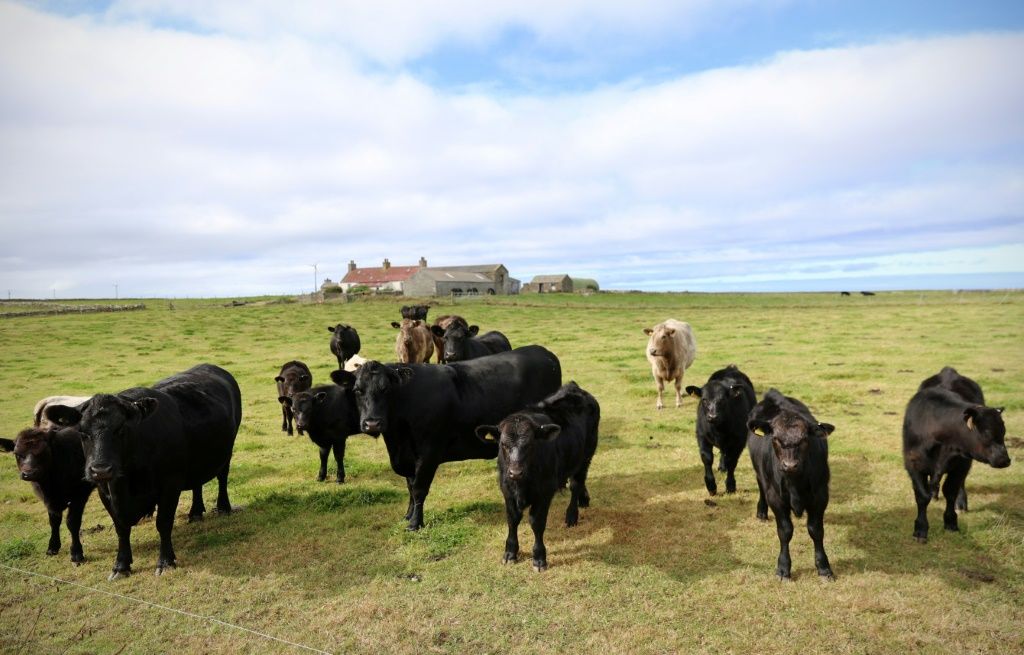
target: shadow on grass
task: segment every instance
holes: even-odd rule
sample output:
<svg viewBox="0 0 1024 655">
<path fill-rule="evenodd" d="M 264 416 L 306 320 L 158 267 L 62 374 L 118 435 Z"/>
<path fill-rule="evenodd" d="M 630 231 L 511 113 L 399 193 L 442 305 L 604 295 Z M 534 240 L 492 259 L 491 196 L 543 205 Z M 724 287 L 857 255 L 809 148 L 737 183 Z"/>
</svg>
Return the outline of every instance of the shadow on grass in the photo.
<svg viewBox="0 0 1024 655">
<path fill-rule="evenodd" d="M 946 505 L 944 497 L 929 504 L 928 515 L 930 526 L 928 543 L 918 544 L 912 536 L 914 520 L 917 512 L 908 480 L 907 485 L 907 501 L 903 506 L 885 511 L 870 510 L 837 512 L 830 517 L 833 524 L 848 526 L 847 541 L 862 552 L 863 556 L 839 560 L 837 566 L 853 571 L 906 575 L 932 574 L 940 577 L 948 584 L 959 589 L 976 588 L 979 583 L 996 583 L 1004 586 L 1019 583 L 1021 574 L 1012 564 L 1000 561 L 989 546 L 977 538 L 977 525 L 984 520 L 976 515 L 992 510 L 1017 519 L 1024 517 L 1021 501 L 1024 496 L 1024 483 L 971 487 L 968 477 L 968 493 L 975 492 L 970 502 L 971 511 L 958 513 L 959 533 L 944 530 L 942 515 Z M 995 495 L 994 499 L 978 502 L 981 495 Z M 826 514 L 826 529 L 830 519 Z"/>
</svg>

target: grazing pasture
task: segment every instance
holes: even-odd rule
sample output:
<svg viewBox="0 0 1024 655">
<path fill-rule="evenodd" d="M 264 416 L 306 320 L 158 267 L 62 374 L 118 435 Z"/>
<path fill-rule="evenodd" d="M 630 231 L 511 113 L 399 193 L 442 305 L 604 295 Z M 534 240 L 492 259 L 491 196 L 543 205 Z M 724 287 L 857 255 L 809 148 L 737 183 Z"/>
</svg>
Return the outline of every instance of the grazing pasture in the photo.
<svg viewBox="0 0 1024 655">
<path fill-rule="evenodd" d="M 1024 293 L 902 293 L 843 298 L 836 294 L 615 294 L 500 297 L 431 309 L 431 315 L 458 313 L 484 331 L 501 330 L 515 347 L 537 342 L 559 356 L 564 376 L 592 392 L 601 404 L 600 440 L 587 482 L 592 502 L 572 529 L 553 511 L 545 537 L 550 568 L 538 575 L 526 561 L 501 565 L 506 525 L 494 460 L 442 464 L 432 486 L 422 531 L 405 531 L 406 482 L 391 471 L 383 441 L 359 435 L 348 439 L 345 485 L 315 481 L 317 449 L 306 437 L 284 435 L 274 381 L 281 363 L 297 358 L 310 365 L 315 383 L 326 383 L 336 365 L 323 326 L 347 323 L 359 330 L 363 357 L 393 361 L 395 320 L 402 298 L 315 306 L 252 298 L 245 306 L 225 307 L 225 301 L 146 301 L 146 311 L 20 318 L 0 323 L 4 399 L 0 405 L 0 436 L 12 437 L 31 422 L 34 402 L 54 393 L 87 395 L 147 384 L 206 360 L 232 372 L 242 389 L 243 417 L 232 460 L 229 489 L 238 513 L 186 524 L 187 498 L 181 501 L 173 528 L 179 568 L 154 577 L 158 539 L 152 520 L 133 529 L 135 576 L 106 581 L 118 545 L 110 519 L 96 499 L 86 507 L 82 536 L 87 562 L 75 569 L 65 556 L 48 557 L 45 508 L 19 478 L 11 455 L 0 455 L 0 652 L 302 652 L 229 627 L 5 568 L 15 567 L 219 620 L 333 653 L 515 653 L 834 652 L 1010 653 L 1024 648 Z M 825 546 L 838 581 L 820 582 L 802 519 L 792 540 L 793 583 L 780 583 L 774 575 L 778 541 L 774 524 L 755 520 L 757 490 L 748 454 L 740 457 L 737 493 L 708 497 L 695 438 L 695 399 L 656 411 L 643 329 L 671 317 L 691 323 L 701 350 L 686 379 L 702 383 L 713 371 L 734 362 L 752 379 L 759 400 L 770 386 L 805 402 L 819 420 L 830 423 L 831 502 L 825 517 Z M 902 412 L 919 384 L 948 364 L 980 383 L 990 406 L 1004 406 L 1011 466 L 1001 471 L 976 463 L 967 481 L 971 511 L 960 516 L 960 533 L 944 532 L 938 507 L 931 507 L 932 533 L 926 546 L 913 541 L 914 497 L 901 457 Z M 531 539 L 524 522 L 519 539 Z"/>
</svg>

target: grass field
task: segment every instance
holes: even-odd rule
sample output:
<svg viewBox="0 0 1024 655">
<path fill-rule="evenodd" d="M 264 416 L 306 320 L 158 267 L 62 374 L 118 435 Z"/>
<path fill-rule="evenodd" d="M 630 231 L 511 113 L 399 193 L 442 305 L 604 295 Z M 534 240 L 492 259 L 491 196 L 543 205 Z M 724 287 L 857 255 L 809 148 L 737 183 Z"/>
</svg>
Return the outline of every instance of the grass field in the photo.
<svg viewBox="0 0 1024 655">
<path fill-rule="evenodd" d="M 404 531 L 405 482 L 390 471 L 383 441 L 360 436 L 349 439 L 346 484 L 316 483 L 317 451 L 307 438 L 283 435 L 273 379 L 281 363 L 298 357 L 311 365 L 315 383 L 326 383 L 333 364 L 325 326 L 343 321 L 358 327 L 366 357 L 392 361 L 398 300 L 312 306 L 264 301 L 228 308 L 223 301 L 147 301 L 148 310 L 129 313 L 6 319 L 0 323 L 3 393 L 0 434 L 11 437 L 28 423 L 34 402 L 45 395 L 114 392 L 208 361 L 231 370 L 242 388 L 244 417 L 234 453 L 230 491 L 239 513 L 187 525 L 188 493 L 180 503 L 174 533 L 179 569 L 154 577 L 158 538 L 151 520 L 133 530 L 134 577 L 107 582 L 117 545 L 112 526 L 95 493 L 85 511 L 85 566 L 71 567 L 65 530 L 61 555 L 47 558 L 47 515 L 9 456 L 0 460 L 0 564 L 207 616 L 332 653 L 790 653 L 1007 653 L 1024 651 L 1024 470 L 1019 460 L 1003 471 L 976 464 L 967 482 L 972 510 L 961 517 L 959 534 L 942 531 L 941 509 L 932 504 L 930 543 L 919 546 L 911 537 L 915 504 L 899 450 L 903 408 L 921 380 L 948 364 L 979 381 L 991 406 L 1005 406 L 1011 458 L 1024 455 L 1024 293 L 903 293 L 843 298 L 837 294 L 528 296 L 468 303 L 455 309 L 483 329 L 501 329 L 515 346 L 542 343 L 560 356 L 564 375 L 591 391 L 603 405 L 600 441 L 588 484 L 593 500 L 575 529 L 560 525 L 568 494 L 555 497 L 546 538 L 550 570 L 537 575 L 526 562 L 503 567 L 504 513 L 493 460 L 442 465 L 427 501 L 424 530 Z M 772 386 L 807 403 L 819 419 L 838 426 L 830 442 L 832 502 L 825 516 L 826 548 L 838 581 L 823 583 L 814 572 L 811 543 L 800 520 L 792 544 L 794 583 L 782 584 L 773 577 L 778 546 L 774 525 L 755 520 L 756 485 L 746 453 L 737 471 L 738 494 L 708 500 L 694 436 L 695 401 L 657 411 L 642 329 L 669 316 L 692 323 L 700 351 L 685 383 L 700 384 L 717 368 L 735 362 L 752 378 L 759 395 Z M 0 653 L 252 653 L 301 651 L 230 627 L 0 567 Z M 533 539 L 524 520 L 519 536 L 526 552 Z"/>
</svg>

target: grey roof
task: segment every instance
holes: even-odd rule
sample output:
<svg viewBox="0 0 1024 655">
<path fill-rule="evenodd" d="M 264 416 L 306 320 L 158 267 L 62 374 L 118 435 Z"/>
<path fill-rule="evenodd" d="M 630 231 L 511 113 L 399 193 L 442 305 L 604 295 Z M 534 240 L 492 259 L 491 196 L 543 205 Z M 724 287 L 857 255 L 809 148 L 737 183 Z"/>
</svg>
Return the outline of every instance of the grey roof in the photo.
<svg viewBox="0 0 1024 655">
<path fill-rule="evenodd" d="M 538 275 L 533 277 L 532 283 L 542 283 L 561 282 L 570 276 L 566 274 L 563 275 Z"/>
<path fill-rule="evenodd" d="M 485 264 L 481 265 L 446 266 L 430 267 L 430 269 L 440 270 L 461 271 L 480 272 L 489 273 L 494 272 L 499 268 L 504 266 L 501 264 Z"/>
<path fill-rule="evenodd" d="M 423 276 L 431 280 L 447 282 L 483 283 L 493 283 L 492 279 L 482 273 L 449 269 L 429 268 L 425 268 L 416 273 L 415 276 Z"/>
</svg>

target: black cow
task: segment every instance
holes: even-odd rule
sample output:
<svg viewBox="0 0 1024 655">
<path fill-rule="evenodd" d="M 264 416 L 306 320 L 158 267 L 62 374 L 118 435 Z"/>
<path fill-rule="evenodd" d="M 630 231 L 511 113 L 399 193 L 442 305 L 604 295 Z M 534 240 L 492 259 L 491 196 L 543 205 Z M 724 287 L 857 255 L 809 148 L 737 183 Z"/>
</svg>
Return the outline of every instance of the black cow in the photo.
<svg viewBox="0 0 1024 655">
<path fill-rule="evenodd" d="M 499 443 L 498 458 L 499 485 L 505 500 L 508 534 L 505 544 L 504 563 L 515 562 L 519 555 L 518 528 L 526 507 L 530 507 L 530 523 L 534 536 L 532 555 L 533 568 L 539 572 L 547 568 L 546 551 L 543 539 L 549 508 L 555 492 L 569 483 L 571 495 L 565 516 L 565 525 L 570 528 L 578 523 L 579 507 L 589 507 L 590 497 L 586 485 L 587 473 L 597 446 L 600 408 L 596 399 L 573 381 L 542 401 L 507 417 L 497 425 L 483 425 L 476 428 L 476 434 L 481 440 Z"/>
<path fill-rule="evenodd" d="M 445 363 L 469 360 L 511 350 L 511 345 L 508 339 L 500 332 L 492 331 L 479 336 L 479 327 L 475 325 L 467 326 L 458 322 L 453 322 L 446 329 L 436 325 L 431 328 L 432 334 L 443 341 L 443 357 Z"/>
<path fill-rule="evenodd" d="M 443 315 L 436 318 L 431 329 L 431 333 L 433 340 L 438 363 L 446 363 L 444 357 L 444 332 L 451 324 L 458 323 L 468 329 L 470 324 L 462 317 L 457 315 Z M 440 327 L 440 331 L 435 331 L 434 326 Z"/>
<path fill-rule="evenodd" d="M 919 389 L 931 387 L 941 387 L 959 394 L 965 401 L 980 405 L 985 405 L 983 390 L 973 379 L 961 375 L 952 367 L 946 366 L 939 373 L 924 380 L 919 387 Z M 967 495 L 965 485 L 962 485 L 956 500 L 955 509 L 961 511 L 968 511 Z M 937 494 L 938 479 L 935 479 L 935 493 Z M 968 472 L 971 465 L 971 460 L 967 460 Z"/>
<path fill-rule="evenodd" d="M 851 293 L 847 291 L 842 291 L 841 294 L 841 296 L 851 296 Z"/>
<path fill-rule="evenodd" d="M 780 546 L 776 573 L 780 580 L 791 579 L 789 544 L 793 534 L 791 511 L 799 518 L 807 510 L 807 530 L 814 544 L 815 564 L 819 576 L 831 580 L 835 578 L 823 546 L 824 533 L 823 518 L 829 499 L 828 435 L 833 432 L 835 426 L 818 422 L 804 404 L 772 388 L 751 411 L 748 422 L 748 446 L 759 489 L 757 518 L 767 521 L 767 507 L 770 506 L 775 517 Z"/>
<path fill-rule="evenodd" d="M 51 533 L 46 553 L 51 556 L 57 554 L 61 548 L 60 530 L 64 509 L 68 510 L 67 523 L 71 538 L 70 554 L 72 563 L 77 566 L 85 560 L 80 537 L 81 522 L 84 507 L 94 488 L 92 483 L 84 479 L 85 458 L 81 434 L 73 428 L 54 428 L 49 429 L 29 428 L 19 433 L 16 440 L 0 439 L 0 450 L 14 453 L 21 479 L 30 482 L 35 493 L 47 509 Z"/>
<path fill-rule="evenodd" d="M 359 336 L 355 328 L 348 325 L 339 323 L 335 326 L 330 326 L 326 329 L 333 334 L 330 341 L 330 350 L 336 356 L 338 363 L 338 369 L 343 371 L 345 362 L 360 351 L 361 345 Z"/>
<path fill-rule="evenodd" d="M 284 398 L 290 397 L 294 394 L 310 389 L 312 385 L 312 375 L 307 365 L 300 361 L 294 360 L 283 365 L 279 374 L 276 378 L 278 397 L 281 404 L 283 417 L 282 431 L 286 431 L 289 436 L 293 435 L 293 415 L 291 404 L 284 402 Z M 298 429 L 300 435 L 304 434 L 301 425 Z"/>
<path fill-rule="evenodd" d="M 955 504 L 974 459 L 997 468 L 1007 468 L 1011 462 L 1005 446 L 1005 427 L 1002 417 L 1003 408 L 990 408 L 981 403 L 965 400 L 963 395 L 944 386 L 943 376 L 947 383 L 954 380 L 955 370 L 946 368 L 937 376 L 925 380 L 907 405 L 903 427 L 903 451 L 905 467 L 911 479 L 918 510 L 913 535 L 919 543 L 926 543 L 928 535 L 927 507 L 932 498 L 938 498 L 941 477 L 946 475 L 941 490 L 948 502 L 943 516 L 945 530 L 959 531 Z M 969 385 L 963 387 L 974 397 Z"/>
<path fill-rule="evenodd" d="M 429 305 L 415 305 L 411 306 L 402 306 L 400 310 L 402 319 L 419 320 L 426 321 L 429 309 Z"/>
<path fill-rule="evenodd" d="M 714 455 L 713 446 L 720 450 L 720 467 L 726 471 L 726 493 L 734 493 L 736 489 L 734 471 L 747 439 L 747 416 L 757 400 L 750 379 L 733 364 L 713 373 L 703 387 L 687 386 L 686 390 L 689 395 L 701 398 L 697 408 L 696 435 L 701 459 L 705 468 L 704 478 L 706 487 L 710 495 L 717 494 L 717 486 L 712 467 Z"/>
<path fill-rule="evenodd" d="M 363 432 L 375 437 L 383 434 L 392 467 L 397 474 L 406 477 L 409 494 L 408 529 L 416 530 L 423 526 L 423 505 L 438 467 L 444 462 L 495 458 L 498 446 L 480 441 L 475 434 L 476 426 L 496 423 L 510 414 L 553 393 L 561 386 L 561 366 L 556 356 L 541 346 L 527 346 L 509 352 L 444 366 L 423 364 L 389 365 L 369 361 L 353 375 L 343 371 L 332 372 L 332 380 L 345 387 L 353 387 L 360 414 L 360 427 Z"/>
<path fill-rule="evenodd" d="M 861 295 L 866 296 L 873 296 L 877 295 L 873 292 L 869 291 L 860 291 Z"/>
<path fill-rule="evenodd" d="M 231 511 L 227 486 L 232 449 L 241 419 L 241 396 L 236 380 L 226 371 L 210 364 L 202 364 L 157 382 L 150 388 L 132 388 L 114 395 L 98 394 L 78 409 L 61 406 L 49 406 L 44 413 L 51 422 L 76 425 L 83 436 L 86 478 L 98 486 L 101 499 L 112 519 L 118 536 L 118 551 L 110 580 L 131 574 L 132 555 L 130 539 L 131 528 L 145 515 L 157 509 L 156 526 L 160 536 L 160 551 L 156 571 L 158 575 L 177 564 L 171 538 L 174 517 L 181 491 L 193 489 L 193 502 L 189 518 L 201 517 L 204 510 L 201 486 L 216 476 L 219 487 L 216 509 L 224 514 Z"/>
<path fill-rule="evenodd" d="M 340 484 L 345 481 L 344 459 L 347 436 L 360 434 L 358 412 L 351 389 L 346 389 L 333 385 L 323 385 L 280 399 L 282 403 L 288 405 L 295 414 L 296 425 L 300 431 L 306 430 L 311 441 L 320 448 L 320 466 L 317 477 L 317 481 L 325 481 L 327 473 L 327 464 L 330 453 L 333 447 L 337 469 L 336 482 Z"/>
</svg>

